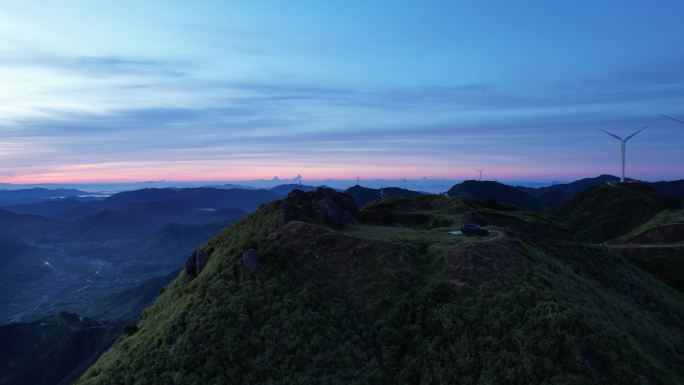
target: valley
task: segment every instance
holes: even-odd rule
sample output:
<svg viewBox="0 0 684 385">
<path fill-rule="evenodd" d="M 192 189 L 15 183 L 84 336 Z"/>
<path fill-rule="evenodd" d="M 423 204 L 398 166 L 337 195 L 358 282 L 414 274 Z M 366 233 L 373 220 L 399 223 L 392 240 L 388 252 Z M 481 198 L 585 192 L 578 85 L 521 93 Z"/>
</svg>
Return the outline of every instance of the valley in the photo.
<svg viewBox="0 0 684 385">
<path fill-rule="evenodd" d="M 68 333 L 50 337 L 53 344 L 66 348 L 81 326 L 68 313 L 96 322 L 105 333 L 87 338 L 102 342 L 67 372 L 70 379 L 76 378 L 111 342 L 118 341 L 83 376 L 78 384 L 105 384 L 110 377 L 121 383 L 162 384 L 183 377 L 183 383 L 223 382 L 232 375 L 254 384 L 285 376 L 291 382 L 328 373 L 329 379 L 402 383 L 405 379 L 444 381 L 455 376 L 470 384 L 503 380 L 496 368 L 512 367 L 516 359 L 528 360 L 531 366 L 508 372 L 508 376 L 566 383 L 602 382 L 609 383 L 674 383 L 684 354 L 675 347 L 684 340 L 680 316 L 684 317 L 682 254 L 684 212 L 681 197 L 667 195 L 647 183 L 608 184 L 601 178 L 550 190 L 579 189 L 557 205 L 543 210 L 539 192 L 486 182 L 467 181 L 441 196 L 398 189 L 371 189 L 355 185 L 344 193 L 330 189 L 289 185 L 270 190 L 207 190 L 133 191 L 98 200 L 43 201 L 7 207 L 0 217 L 3 268 L 0 272 L 0 334 L 16 345 L 14 329 L 36 334 L 48 316 L 71 325 Z M 208 256 L 207 265 L 195 279 L 183 269 L 189 256 L 198 248 Z M 489 235 L 468 237 L 457 230 L 466 222 L 487 227 Z M 247 249 L 257 250 L 257 269 L 252 274 L 243 268 L 242 255 Z M 203 362 L 189 355 L 192 349 L 230 364 Z M 167 357 L 145 369 L 135 364 L 159 356 Z M 649 353 L 650 362 L 636 364 L 644 351 Z M 183 370 L 182 361 L 202 370 Z M 276 354 L 277 349 L 289 350 L 295 356 Z M 449 361 L 449 371 L 434 371 Z M 38 383 L 50 384 L 65 373 Z M 270 370 L 258 371 L 268 361 Z M 555 365 L 544 366 L 550 356 Z M 627 359 L 615 360 L 616 352 Z M 239 358 L 246 351 L 252 358 Z M 235 373 L 235 368 L 253 368 Z"/>
<path fill-rule="evenodd" d="M 0 1 L 0 385 L 684 385 L 684 1 L 268 1 Z"/>
<path fill-rule="evenodd" d="M 682 362 L 684 295 L 664 277 L 649 273 L 608 247 L 590 240 L 613 238 L 612 232 L 585 233 L 559 224 L 579 221 L 563 206 L 557 211 L 539 213 L 495 202 L 431 195 L 398 196 L 374 201 L 358 210 L 351 196 L 320 188 L 312 192 L 292 191 L 287 198 L 264 206 L 202 247 L 209 259 L 199 274 L 182 273 L 144 313 L 134 333 L 124 336 L 83 375 L 77 384 L 104 384 L 110 381 L 139 384 L 161 384 L 178 381 L 188 384 L 239 382 L 269 383 L 276 379 L 287 382 L 446 383 L 457 379 L 462 383 L 608 383 L 612 384 L 679 383 Z M 621 195 L 632 206 L 647 205 L 660 192 L 638 185 L 623 185 Z M 478 221 L 493 231 L 488 237 L 468 237 L 448 233 L 465 221 Z M 566 205 L 585 205 L 617 190 L 597 184 Z M 244 269 L 244 252 L 251 249 L 260 255 L 257 271 Z M 637 226 L 627 212 L 613 211 L 612 215 L 623 216 Z"/>
</svg>

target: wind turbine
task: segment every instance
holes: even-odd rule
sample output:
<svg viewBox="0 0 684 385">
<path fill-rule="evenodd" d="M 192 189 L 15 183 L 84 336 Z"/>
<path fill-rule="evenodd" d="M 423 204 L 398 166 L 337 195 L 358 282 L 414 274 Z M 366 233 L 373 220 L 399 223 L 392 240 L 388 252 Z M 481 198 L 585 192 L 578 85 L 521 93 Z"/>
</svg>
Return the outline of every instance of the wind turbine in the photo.
<svg viewBox="0 0 684 385">
<path fill-rule="evenodd" d="M 480 169 L 476 169 L 479 173 L 479 181 L 483 180 L 482 179 L 482 174 L 485 169 L 486 168 L 482 168 Z"/>
<path fill-rule="evenodd" d="M 355 177 L 356 181 L 356 185 L 360 185 L 360 177 L 358 176 Z"/>
<path fill-rule="evenodd" d="M 677 122 L 681 124 L 684 124 L 684 121 L 668 116 L 668 115 L 661 114 L 659 115 L 667 119 Z"/>
<path fill-rule="evenodd" d="M 601 131 L 615 138 L 621 142 L 621 151 L 622 169 L 621 182 L 625 182 L 625 155 L 626 145 L 627 141 L 645 129 L 647 127 L 643 127 L 643 128 L 624 138 L 622 138 L 607 131 L 601 129 Z"/>
</svg>

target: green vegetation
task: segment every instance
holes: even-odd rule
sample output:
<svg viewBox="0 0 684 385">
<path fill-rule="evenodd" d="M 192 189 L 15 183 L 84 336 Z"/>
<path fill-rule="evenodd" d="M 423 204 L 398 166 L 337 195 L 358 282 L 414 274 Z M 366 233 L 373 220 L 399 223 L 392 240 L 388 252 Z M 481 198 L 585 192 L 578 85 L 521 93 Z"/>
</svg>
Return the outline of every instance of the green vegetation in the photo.
<svg viewBox="0 0 684 385">
<path fill-rule="evenodd" d="M 669 227 L 683 227 L 678 233 L 683 234 L 678 238 L 684 240 L 684 210 L 680 209 L 666 209 L 657 214 L 644 223 L 630 231 L 626 234 L 616 238 L 611 242 L 618 243 L 626 243 L 639 238 L 643 234 L 655 230 L 663 229 Z"/>
<path fill-rule="evenodd" d="M 684 291 L 684 247 L 627 247 L 618 249 L 621 255 L 637 266 L 653 274 L 683 293 Z"/>
<path fill-rule="evenodd" d="M 681 208 L 682 204 L 680 199 L 664 195 L 652 187 L 645 184 L 635 183 L 625 183 L 623 184 L 603 184 L 595 186 L 586 191 L 576 195 L 560 207 L 550 212 L 553 219 L 574 233 L 579 239 L 592 242 L 605 242 L 623 236 L 643 224 L 663 210 L 672 210 Z"/>
<path fill-rule="evenodd" d="M 297 220 L 279 226 L 282 201 L 263 206 L 257 213 L 237 223 L 203 247 L 210 257 L 207 267 L 193 280 L 183 272 L 144 313 L 135 331 L 121 337 L 76 383 L 81 385 L 110 384 L 448 384 L 681 384 L 684 361 L 684 296 L 631 264 L 610 248 L 559 241 L 536 242 L 532 238 L 504 236 L 467 240 L 444 232 L 444 228 L 429 225 L 459 222 L 472 208 L 459 199 L 439 197 L 394 198 L 369 204 L 361 213 L 363 225 L 353 225 L 340 232 Z M 257 248 L 264 258 L 256 273 L 249 273 L 242 264 L 242 253 L 249 248 Z M 402 228 L 381 225 L 401 221 Z"/>
</svg>

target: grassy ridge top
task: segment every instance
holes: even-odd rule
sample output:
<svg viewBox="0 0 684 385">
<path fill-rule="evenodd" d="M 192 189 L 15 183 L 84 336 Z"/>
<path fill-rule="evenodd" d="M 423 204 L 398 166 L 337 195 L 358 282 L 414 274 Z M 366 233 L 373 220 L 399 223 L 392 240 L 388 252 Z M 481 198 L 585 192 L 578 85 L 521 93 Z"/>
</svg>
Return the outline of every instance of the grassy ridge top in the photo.
<svg viewBox="0 0 684 385">
<path fill-rule="evenodd" d="M 684 299 L 680 293 L 629 264 L 611 249 L 560 241 L 539 242 L 501 232 L 490 238 L 463 241 L 443 231 L 472 213 L 472 207 L 458 199 L 434 196 L 391 199 L 360 212 L 362 224 L 348 226 L 341 231 L 297 220 L 282 223 L 283 200 L 268 205 L 233 226 L 203 247 L 210 257 L 206 267 L 194 280 L 183 272 L 145 312 L 136 331 L 123 337 L 83 375 L 77 384 L 311 384 L 409 384 L 419 383 L 502 384 L 544 383 L 555 384 L 682 384 L 681 369 L 684 364 Z M 263 260 L 255 274 L 244 268 L 241 254 L 248 249 L 257 249 Z M 400 227 L 387 225 L 401 219 Z"/>
</svg>

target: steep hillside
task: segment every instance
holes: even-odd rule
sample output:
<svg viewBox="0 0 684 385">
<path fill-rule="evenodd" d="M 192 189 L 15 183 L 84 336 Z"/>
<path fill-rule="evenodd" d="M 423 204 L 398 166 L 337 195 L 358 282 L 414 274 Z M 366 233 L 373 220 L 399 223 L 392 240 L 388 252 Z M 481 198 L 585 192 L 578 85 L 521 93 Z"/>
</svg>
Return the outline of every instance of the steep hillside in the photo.
<svg viewBox="0 0 684 385">
<path fill-rule="evenodd" d="M 473 200 L 492 200 L 513 205 L 524 208 L 534 210 L 540 209 L 540 204 L 534 196 L 515 187 L 492 181 L 482 181 L 468 180 L 454 186 L 446 193 L 450 196 Z"/>
<path fill-rule="evenodd" d="M 179 275 L 179 269 L 168 274 L 150 279 L 145 281 L 141 284 L 134 287 L 105 297 L 100 299 L 89 308 L 87 314 L 96 319 L 112 322 L 120 322 L 135 323 L 143 310 L 155 301 L 164 287 Z"/>
<path fill-rule="evenodd" d="M 308 193 L 295 190 L 286 200 L 272 203 L 237 223 L 191 256 L 185 270 L 144 313 L 138 327 L 123 337 L 82 376 L 77 384 L 291 384 L 411 384 L 422 383 L 497 384 L 681 384 L 684 361 L 684 300 L 683 295 L 630 264 L 610 249 L 558 240 L 541 243 L 497 229 L 487 238 L 470 238 L 446 233 L 446 228 L 406 223 L 394 226 L 367 223 L 356 211 L 349 196 L 322 189 Z M 461 200 L 435 196 L 410 201 L 412 209 L 395 206 L 396 211 L 420 213 L 452 224 L 470 209 Z"/>
<path fill-rule="evenodd" d="M 422 194 L 419 192 L 413 191 L 406 189 L 395 187 L 390 187 L 379 189 L 366 188 L 358 185 L 346 189 L 345 193 L 349 194 L 353 197 L 355 202 L 358 207 L 362 207 L 373 201 L 381 198 L 381 196 L 387 197 L 410 196 L 417 196 Z"/>
<path fill-rule="evenodd" d="M 671 209 L 679 209 L 683 203 L 678 199 L 664 195 L 649 185 L 638 183 L 619 183 L 598 185 L 582 193 L 576 195 L 560 207 L 552 211 L 552 215 L 557 222 L 565 226 L 580 239 L 593 242 L 604 242 L 625 235 L 639 226 L 647 222 L 661 211 Z"/>
<path fill-rule="evenodd" d="M 118 327 L 98 322 L 69 313 L 60 314 L 29 323 L 16 323 L 0 326 L 0 385 L 69 385 L 112 343 L 118 334 Z"/>
<path fill-rule="evenodd" d="M 530 188 L 518 186 L 517 188 L 537 197 L 539 203 L 541 207 L 545 208 L 558 206 L 574 195 L 583 192 L 596 185 L 608 182 L 617 182 L 621 179 L 619 177 L 604 174 L 597 177 L 580 179 L 569 183 L 562 183 L 540 188 Z"/>
<path fill-rule="evenodd" d="M 646 245 L 656 245 L 679 244 L 684 245 L 684 208 L 679 209 L 667 209 L 660 212 L 652 217 L 647 221 L 612 241 L 615 243 L 633 244 Z"/>
<path fill-rule="evenodd" d="M 679 291 L 684 292 L 684 246 L 675 246 L 671 247 L 620 247 L 615 249 L 633 264 L 653 274 Z"/>
</svg>

